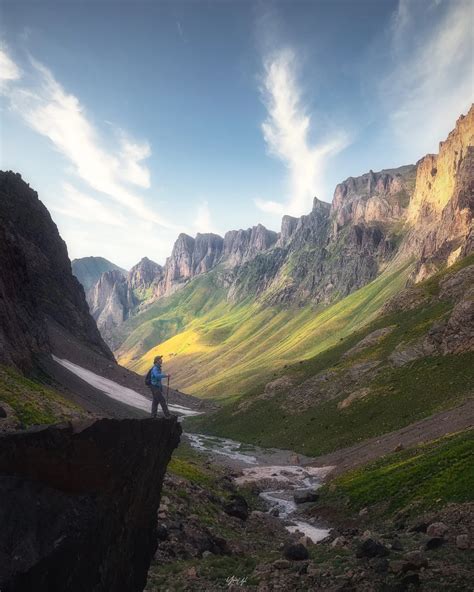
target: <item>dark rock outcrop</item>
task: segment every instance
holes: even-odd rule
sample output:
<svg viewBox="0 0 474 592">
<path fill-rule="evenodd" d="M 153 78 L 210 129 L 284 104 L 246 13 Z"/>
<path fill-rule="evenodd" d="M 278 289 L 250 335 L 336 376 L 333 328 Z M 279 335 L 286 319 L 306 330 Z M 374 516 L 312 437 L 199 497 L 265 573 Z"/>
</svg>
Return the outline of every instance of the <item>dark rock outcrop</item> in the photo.
<svg viewBox="0 0 474 592">
<path fill-rule="evenodd" d="M 0 587 L 3 592 L 34 590 L 38 592 L 139 592 L 145 585 L 149 565 L 157 546 L 156 515 L 159 504 L 163 478 L 172 453 L 178 444 L 181 431 L 180 425 L 174 420 L 115 420 L 103 419 L 88 424 L 51 426 L 33 431 L 20 432 L 0 437 Z"/>
<path fill-rule="evenodd" d="M 51 321 L 59 325 L 91 349 L 111 360 L 113 356 L 101 337 L 89 312 L 82 286 L 72 273 L 66 246 L 48 212 L 36 194 L 22 179 L 20 175 L 12 172 L 0 172 L 0 363 L 13 364 L 23 369 L 32 368 L 34 354 L 52 351 L 48 333 L 48 325 Z"/>
</svg>

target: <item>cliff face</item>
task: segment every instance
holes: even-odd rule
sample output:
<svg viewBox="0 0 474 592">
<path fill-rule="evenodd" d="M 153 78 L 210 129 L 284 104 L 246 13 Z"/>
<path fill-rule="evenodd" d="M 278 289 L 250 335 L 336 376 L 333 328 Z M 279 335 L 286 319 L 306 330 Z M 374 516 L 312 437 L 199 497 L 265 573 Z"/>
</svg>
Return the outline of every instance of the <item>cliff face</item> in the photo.
<svg viewBox="0 0 474 592">
<path fill-rule="evenodd" d="M 467 115 L 459 117 L 455 128 L 444 142 L 440 142 L 439 155 L 428 155 L 419 161 L 417 168 L 416 188 L 408 210 L 408 223 L 411 228 L 400 251 L 403 256 L 414 255 L 419 259 L 415 277 L 415 281 L 420 281 L 435 272 L 442 265 L 451 264 L 459 257 L 469 254 L 473 249 L 473 237 L 472 223 L 474 208 L 474 105 Z"/>
<path fill-rule="evenodd" d="M 13 364 L 25 370 L 34 364 L 33 358 L 36 353 L 52 351 L 47 329 L 50 323 L 55 323 L 93 350 L 113 361 L 113 356 L 103 340 L 89 312 L 82 287 L 72 273 L 66 246 L 48 212 L 34 191 L 22 180 L 20 175 L 9 172 L 0 172 L 0 267 L 2 271 L 0 278 L 0 363 Z"/>
<path fill-rule="evenodd" d="M 201 273 L 205 273 L 214 267 L 221 257 L 223 245 L 223 238 L 213 233 L 199 234 L 194 238 L 183 233 L 178 238 L 174 245 L 171 255 L 167 260 L 165 265 L 163 281 L 159 283 L 155 291 L 157 297 L 170 294 L 193 277 Z"/>
<path fill-rule="evenodd" d="M 417 165 L 416 188 L 408 210 L 408 221 L 415 225 L 421 221 L 425 223 L 430 219 L 439 220 L 441 214 L 453 195 L 462 162 L 467 157 L 470 147 L 474 146 L 474 107 L 473 105 L 467 115 L 463 115 L 457 120 L 455 128 L 450 133 L 445 141 L 439 142 L 439 154 L 430 154 L 421 159 Z"/>
<path fill-rule="evenodd" d="M 260 224 L 246 230 L 236 230 L 227 232 L 224 237 L 223 254 L 222 260 L 226 267 L 231 268 L 242 264 L 270 248 L 275 244 L 278 238 L 278 234 L 267 229 Z"/>
<path fill-rule="evenodd" d="M 118 270 L 105 272 L 91 289 L 88 295 L 88 300 L 91 312 L 104 338 L 108 339 L 113 329 L 122 323 L 127 319 L 130 311 L 137 303 L 128 283 L 126 279 Z"/>
<path fill-rule="evenodd" d="M 108 343 L 113 344 L 113 335 L 114 329 L 123 323 L 142 303 L 152 299 L 154 294 L 158 289 L 164 278 L 164 268 L 147 258 L 144 258 L 125 275 L 117 270 L 105 272 L 88 292 L 87 299 L 92 314 L 102 335 Z"/>
<path fill-rule="evenodd" d="M 114 420 L 105 419 L 87 424 L 56 425 L 41 429 L 0 436 L 0 587 L 5 592 L 32 590 L 40 592 L 84 592 L 140 592 L 145 586 L 148 568 L 157 546 L 156 519 L 164 474 L 172 453 L 179 443 L 181 429 L 176 420 Z"/>
<path fill-rule="evenodd" d="M 396 222 L 404 217 L 415 185 L 416 165 L 408 165 L 398 169 L 386 170 L 376 173 L 372 171 L 357 178 L 350 177 L 336 187 L 331 208 L 333 223 L 332 233 L 335 235 L 348 224 L 356 225 L 360 224 L 391 223 Z"/>
<path fill-rule="evenodd" d="M 328 204 L 315 198 L 311 213 L 300 218 L 285 216 L 282 221 L 281 233 L 275 246 L 241 267 L 235 275 L 230 293 L 234 300 L 252 291 L 270 303 L 287 303 L 329 302 L 338 297 L 343 297 L 374 279 L 394 255 L 398 240 L 395 233 L 398 224 L 403 221 L 414 186 L 416 166 L 407 166 L 378 173 L 370 172 L 358 178 L 350 178 L 337 186 L 332 204 Z"/>
</svg>

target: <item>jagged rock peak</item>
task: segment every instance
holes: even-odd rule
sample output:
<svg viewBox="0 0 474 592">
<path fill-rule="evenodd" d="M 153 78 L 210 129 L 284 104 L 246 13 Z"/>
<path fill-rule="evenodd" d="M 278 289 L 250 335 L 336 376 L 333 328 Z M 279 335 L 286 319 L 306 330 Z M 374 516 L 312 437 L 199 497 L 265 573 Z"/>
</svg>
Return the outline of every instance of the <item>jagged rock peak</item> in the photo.
<svg viewBox="0 0 474 592">
<path fill-rule="evenodd" d="M 244 230 L 242 229 L 229 231 L 225 234 L 223 244 L 223 252 L 222 259 L 228 267 L 233 267 L 249 260 L 259 253 L 272 247 L 278 241 L 278 233 L 267 229 L 261 223 L 256 226 Z"/>
<path fill-rule="evenodd" d="M 315 196 L 313 199 L 313 202 L 312 211 L 320 211 L 325 212 L 329 214 L 331 208 L 331 204 L 328 203 L 321 200 Z"/>
<path fill-rule="evenodd" d="M 279 240 L 279 244 L 284 245 L 290 240 L 293 234 L 297 227 L 299 219 L 295 217 L 288 215 L 283 215 L 281 225 L 281 230 Z"/>
<path fill-rule="evenodd" d="M 136 265 L 131 268 L 127 278 L 128 283 L 132 289 L 136 289 L 141 290 L 146 289 L 154 283 L 160 280 L 163 275 L 163 268 L 162 266 L 146 257 L 143 257 Z"/>
<path fill-rule="evenodd" d="M 406 165 L 395 169 L 386 169 L 379 172 L 370 171 L 358 177 L 350 177 L 336 186 L 331 207 L 331 215 L 334 221 L 333 233 L 348 224 L 392 223 L 397 221 L 404 215 L 414 191 L 416 174 L 416 165 Z"/>
</svg>

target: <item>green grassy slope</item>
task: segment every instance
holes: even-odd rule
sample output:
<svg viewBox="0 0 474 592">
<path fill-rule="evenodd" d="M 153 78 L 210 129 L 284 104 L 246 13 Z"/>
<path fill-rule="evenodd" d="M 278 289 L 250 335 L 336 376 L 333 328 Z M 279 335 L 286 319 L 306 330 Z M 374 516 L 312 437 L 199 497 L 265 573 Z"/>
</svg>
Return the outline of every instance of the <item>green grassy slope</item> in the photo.
<svg viewBox="0 0 474 592">
<path fill-rule="evenodd" d="M 374 319 L 385 302 L 403 287 L 411 267 L 406 265 L 400 269 L 385 273 L 370 284 L 331 306 L 315 308 L 308 306 L 300 308 L 268 307 L 249 300 L 236 306 L 226 300 L 223 290 L 217 287 L 213 274 L 208 274 L 191 283 L 182 291 L 157 303 L 144 313 L 134 318 L 122 330 L 131 332 L 118 351 L 119 362 L 140 373 L 144 373 L 158 352 L 166 356 L 168 369 L 173 375 L 175 386 L 185 391 L 204 397 L 234 398 L 263 385 L 286 365 L 309 359 L 333 346 Z M 162 343 L 160 339 L 165 327 L 171 337 Z M 149 349 L 153 343 L 160 344 Z"/>
<path fill-rule="evenodd" d="M 46 424 L 59 422 L 83 416 L 84 412 L 61 396 L 58 392 L 35 381 L 26 378 L 11 368 L 0 367 L 0 406 L 6 407 L 5 403 L 12 411 L 4 421 L 8 421 L 10 427 L 26 427 L 39 424 Z"/>
<path fill-rule="evenodd" d="M 365 507 L 377 506 L 380 514 L 389 515 L 413 505 L 417 512 L 433 508 L 438 508 L 450 502 L 459 503 L 471 501 L 474 488 L 474 430 L 468 430 L 418 447 L 390 455 L 361 469 L 347 473 L 335 479 L 320 490 L 322 504 L 333 504 L 342 505 L 347 511 L 356 512 Z"/>
<path fill-rule="evenodd" d="M 189 429 L 230 437 L 260 445 L 294 449 L 309 455 L 320 455 L 405 426 L 439 411 L 448 409 L 462 402 L 474 393 L 474 352 L 452 355 L 423 357 L 397 368 L 390 364 L 388 358 L 399 345 L 407 345 L 425 335 L 428 328 L 448 314 L 454 304 L 435 298 L 421 303 L 415 308 L 375 317 L 371 322 L 353 332 L 337 333 L 326 340 L 327 347 L 311 358 L 281 369 L 274 376 L 285 375 L 293 379 L 295 385 L 268 397 L 261 397 L 262 389 L 259 385 L 239 399 L 225 401 L 221 409 L 212 415 L 189 419 L 187 425 Z M 351 391 L 351 376 L 347 387 L 347 374 L 356 364 L 378 360 L 380 372 L 369 373 L 363 385 L 367 390 L 366 395 L 344 408 L 338 407 Z M 317 389 L 309 388 L 303 407 L 299 409 L 298 385 L 322 372 L 329 376 L 328 388 L 340 384 L 340 393 L 328 400 L 319 396 Z M 473 263 L 474 257 L 469 257 L 452 268 L 417 286 L 416 291 L 427 298 L 439 292 L 439 280 L 447 274 L 453 274 L 461 267 Z M 391 326 L 393 331 L 373 345 L 348 358 L 342 356 L 363 338 L 376 330 Z M 360 298 L 372 285 L 345 299 Z M 346 303 L 342 301 L 320 314 L 326 314 Z"/>
</svg>

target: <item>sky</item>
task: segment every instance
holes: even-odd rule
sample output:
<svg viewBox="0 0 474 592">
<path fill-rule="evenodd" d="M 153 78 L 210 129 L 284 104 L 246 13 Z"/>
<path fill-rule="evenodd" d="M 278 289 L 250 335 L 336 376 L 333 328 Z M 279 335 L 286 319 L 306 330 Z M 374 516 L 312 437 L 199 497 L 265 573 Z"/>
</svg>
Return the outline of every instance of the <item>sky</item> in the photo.
<svg viewBox="0 0 474 592">
<path fill-rule="evenodd" d="M 330 203 L 336 184 L 351 176 L 415 162 L 425 154 L 436 151 L 461 114 L 468 111 L 474 95 L 473 4 L 470 0 L 385 0 L 239 1 L 63 0 L 59 2 L 0 0 L 0 169 L 20 172 L 50 211 L 67 245 L 70 258 L 97 255 L 129 268 L 145 256 L 164 264 L 178 233 L 219 232 L 261 224 L 279 231 L 282 214 L 298 216 L 309 212 L 314 195 Z"/>
</svg>

